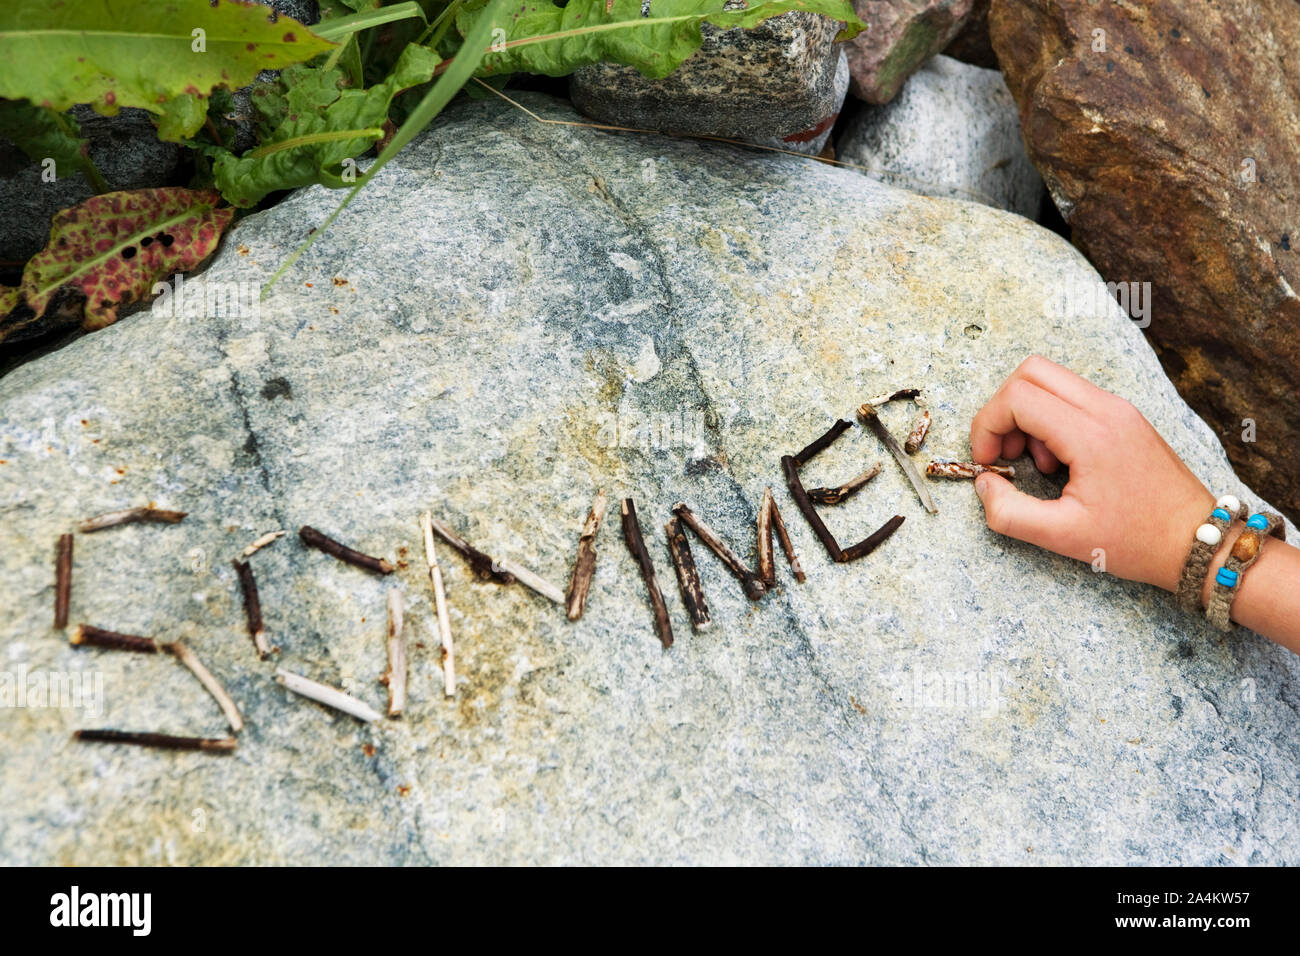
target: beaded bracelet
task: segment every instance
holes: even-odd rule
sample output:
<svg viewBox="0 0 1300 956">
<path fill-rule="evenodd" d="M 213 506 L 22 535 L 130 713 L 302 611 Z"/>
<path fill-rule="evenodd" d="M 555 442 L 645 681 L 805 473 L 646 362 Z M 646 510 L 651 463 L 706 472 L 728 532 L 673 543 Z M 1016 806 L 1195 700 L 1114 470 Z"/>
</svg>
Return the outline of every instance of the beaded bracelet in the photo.
<svg viewBox="0 0 1300 956">
<path fill-rule="evenodd" d="M 1230 617 L 1231 606 L 1236 596 L 1241 578 L 1259 557 L 1269 536 L 1285 540 L 1285 522 L 1280 516 L 1268 513 L 1255 513 L 1247 520 L 1246 527 L 1236 541 L 1226 562 L 1216 575 L 1212 595 L 1206 614 L 1211 623 L 1220 631 L 1228 631 L 1233 627 Z"/>
<path fill-rule="evenodd" d="M 1190 550 L 1181 575 L 1177 595 L 1178 603 L 1186 610 L 1199 613 L 1201 595 L 1204 581 L 1215 553 L 1234 517 L 1242 519 L 1247 518 L 1248 510 L 1234 495 L 1224 495 L 1217 500 L 1214 509 L 1205 523 L 1197 527 L 1193 544 Z"/>
</svg>

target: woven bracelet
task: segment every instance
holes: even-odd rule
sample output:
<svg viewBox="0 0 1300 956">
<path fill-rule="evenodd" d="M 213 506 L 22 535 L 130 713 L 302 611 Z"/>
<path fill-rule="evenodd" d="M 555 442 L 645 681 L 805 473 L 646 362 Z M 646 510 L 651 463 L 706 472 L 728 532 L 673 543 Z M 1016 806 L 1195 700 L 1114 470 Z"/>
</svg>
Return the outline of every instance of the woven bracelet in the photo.
<svg viewBox="0 0 1300 956">
<path fill-rule="evenodd" d="M 1194 542 L 1190 550 L 1181 575 L 1177 593 L 1177 600 L 1180 606 L 1189 611 L 1199 613 L 1202 588 L 1212 560 L 1233 518 L 1246 519 L 1249 510 L 1234 496 L 1226 495 L 1219 498 L 1207 521 L 1196 529 Z"/>
<path fill-rule="evenodd" d="M 1226 632 L 1233 627 L 1230 617 L 1232 604 L 1238 592 L 1241 578 L 1259 557 L 1269 536 L 1285 540 L 1285 523 L 1279 515 L 1265 513 L 1256 513 L 1249 518 L 1243 531 L 1237 539 L 1225 564 L 1216 574 L 1211 599 L 1206 611 L 1207 618 L 1218 630 Z"/>
</svg>

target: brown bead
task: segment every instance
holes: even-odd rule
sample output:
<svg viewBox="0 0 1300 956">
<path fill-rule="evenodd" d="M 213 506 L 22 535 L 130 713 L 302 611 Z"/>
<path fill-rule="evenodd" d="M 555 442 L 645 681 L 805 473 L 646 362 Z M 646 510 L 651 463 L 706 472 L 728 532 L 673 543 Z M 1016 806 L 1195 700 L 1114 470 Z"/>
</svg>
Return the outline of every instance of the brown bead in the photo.
<svg viewBox="0 0 1300 956">
<path fill-rule="evenodd" d="M 1257 533 L 1253 530 L 1248 529 L 1241 534 L 1234 544 L 1231 553 L 1232 557 L 1242 562 L 1251 561 L 1257 554 L 1260 547 L 1260 539 Z"/>
</svg>

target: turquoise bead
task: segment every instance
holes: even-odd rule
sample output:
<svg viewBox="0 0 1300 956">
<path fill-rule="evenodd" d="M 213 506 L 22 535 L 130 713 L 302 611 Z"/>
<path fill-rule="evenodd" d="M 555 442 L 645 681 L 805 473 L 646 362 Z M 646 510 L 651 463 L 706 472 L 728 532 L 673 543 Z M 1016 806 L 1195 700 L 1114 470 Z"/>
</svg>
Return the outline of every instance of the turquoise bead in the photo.
<svg viewBox="0 0 1300 956">
<path fill-rule="evenodd" d="M 1218 583 L 1227 587 L 1232 587 L 1236 586 L 1239 577 L 1238 572 L 1227 568 L 1222 568 L 1217 572 L 1216 579 Z"/>
<path fill-rule="evenodd" d="M 1224 509 L 1220 508 L 1215 508 L 1212 513 L 1212 517 L 1217 518 L 1223 521 L 1230 521 L 1231 517 L 1230 513 Z"/>
<path fill-rule="evenodd" d="M 1268 519 L 1263 515 L 1258 513 L 1251 516 L 1246 523 L 1248 527 L 1259 530 L 1267 530 L 1268 526 Z"/>
</svg>

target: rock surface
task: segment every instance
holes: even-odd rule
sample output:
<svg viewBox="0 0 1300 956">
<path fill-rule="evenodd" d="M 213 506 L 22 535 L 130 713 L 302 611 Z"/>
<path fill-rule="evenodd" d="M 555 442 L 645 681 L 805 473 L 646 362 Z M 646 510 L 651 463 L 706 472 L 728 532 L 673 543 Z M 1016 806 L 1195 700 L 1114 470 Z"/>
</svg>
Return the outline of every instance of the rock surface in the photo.
<svg viewBox="0 0 1300 956">
<path fill-rule="evenodd" d="M 971 11 L 965 23 L 942 53 L 948 56 L 983 68 L 998 69 L 998 62 L 989 36 L 988 19 L 991 0 L 974 0 Z"/>
<path fill-rule="evenodd" d="M 1151 283 L 1153 301 L 1148 332 L 1179 391 L 1216 430 L 1241 475 L 1293 516 L 1300 515 L 1300 301 L 1300 86 L 1300 18 L 1295 4 L 1227 0 L 1211 5 L 1155 0 L 1140 7 L 1080 0 L 994 0 L 990 20 L 991 35 L 1010 88 L 1019 105 L 1030 157 L 1042 173 L 1076 243 L 1109 281 Z"/>
<path fill-rule="evenodd" d="M 817 13 L 788 13 L 767 20 L 751 30 L 722 30 L 704 23 L 704 40 L 699 50 L 665 79 L 649 80 L 634 68 L 613 64 L 597 64 L 581 68 L 571 76 L 570 95 L 580 110 L 602 123 L 681 134 L 724 137 L 765 144 L 777 141 L 792 149 L 819 151 L 838 115 L 846 95 L 847 79 L 842 53 L 834 41 L 841 24 Z"/>
<path fill-rule="evenodd" d="M 958 33 L 970 14 L 974 0 L 854 0 L 855 12 L 869 28 L 845 44 L 851 73 L 850 89 L 854 96 L 873 104 L 887 104 L 895 97 L 909 76 L 932 56 L 942 51 Z"/>
<path fill-rule="evenodd" d="M 998 71 L 983 69 L 941 55 L 934 58 L 909 79 L 901 94 L 886 106 L 861 108 L 853 115 L 836 141 L 837 159 L 866 167 L 873 178 L 928 195 L 976 201 L 1036 219 L 1043 193 L 1043 182 L 1025 152 L 1015 104 Z"/>
<path fill-rule="evenodd" d="M 56 170 L 55 182 L 43 182 L 41 164 L 33 161 L 9 141 L 0 139 L 0 226 L 0 259 L 22 262 L 42 249 L 49 240 L 52 216 L 91 197 L 95 193 L 79 172 Z M 123 109 L 114 117 L 100 116 L 87 106 L 79 106 L 72 111 L 89 146 L 89 155 L 111 189 L 135 189 L 167 184 L 175 172 L 182 147 L 159 141 L 150 114 L 140 109 Z"/>
<path fill-rule="evenodd" d="M 460 105 L 384 171 L 269 295 L 259 316 L 208 320 L 139 313 L 0 379 L 0 659 L 5 673 L 102 675 L 104 712 L 25 706 L 2 715 L 0 853 L 6 863 L 852 862 L 1300 863 L 1297 659 L 1248 632 L 1221 643 L 1165 596 L 988 533 L 969 484 L 935 484 L 939 515 L 926 515 L 891 462 L 866 492 L 823 514 L 841 541 L 854 541 L 897 512 L 908 520 L 882 550 L 852 566 L 831 565 L 784 491 L 778 462 L 870 395 L 900 384 L 924 384 L 935 419 L 927 453 L 965 455 L 969 417 L 1028 351 L 1039 350 L 1134 400 L 1213 488 L 1245 494 L 1210 433 L 1177 397 L 1140 334 L 1113 306 L 1054 321 L 1041 304 L 1064 281 L 1096 278 L 1074 248 L 1032 223 L 983 206 L 917 196 L 826 165 L 723 146 L 539 124 L 506 105 L 486 101 Z M 444 700 L 416 517 L 432 507 L 478 544 L 563 584 L 594 489 L 635 497 L 678 633 L 675 647 L 660 650 L 641 583 L 612 515 L 600 533 L 594 591 L 580 623 L 528 591 L 479 582 L 444 548 L 460 694 Z M 50 625 L 55 537 L 89 514 L 150 501 L 191 512 L 180 526 L 131 526 L 77 537 L 71 621 L 186 640 L 228 687 L 249 721 L 235 755 L 178 754 L 68 741 L 78 726 L 221 734 L 221 714 L 195 682 L 169 659 L 73 648 Z M 383 706 L 385 590 L 404 589 L 412 648 L 411 704 L 404 720 L 369 727 L 288 695 L 253 654 L 230 561 L 256 535 L 309 523 L 399 565 L 382 579 L 301 547 L 292 533 L 253 557 L 269 632 L 286 666 Z M 687 500 L 748 556 L 758 500 L 773 485 L 809 577 L 752 603 L 703 547 L 695 547 L 715 626 L 691 634 L 667 562 L 662 526 L 674 501 Z M 340 195 L 312 188 L 238 224 L 203 280 L 262 283 Z M 809 481 L 829 484 L 886 455 L 858 426 L 806 468 Z M 524 95 L 529 107 L 561 120 L 577 115 L 540 95 Z M 914 413 L 891 407 L 885 420 L 900 432 Z M 1051 482 L 1029 475 L 1025 487 L 1051 494 Z"/>
</svg>

